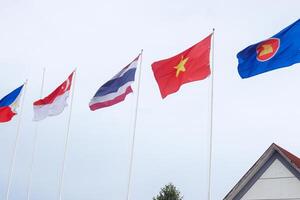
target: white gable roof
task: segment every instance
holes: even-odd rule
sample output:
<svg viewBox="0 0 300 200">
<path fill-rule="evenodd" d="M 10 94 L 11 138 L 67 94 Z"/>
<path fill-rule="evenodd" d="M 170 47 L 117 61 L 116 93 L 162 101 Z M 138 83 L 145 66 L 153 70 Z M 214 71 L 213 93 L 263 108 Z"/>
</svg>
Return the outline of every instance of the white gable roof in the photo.
<svg viewBox="0 0 300 200">
<path fill-rule="evenodd" d="M 241 200 L 268 199 L 285 199 L 283 200 L 291 199 L 295 200 L 296 199 L 300 199 L 300 182 L 298 178 L 287 168 L 285 166 L 279 159 L 276 159 L 262 175 L 249 189 L 241 198 Z"/>
<path fill-rule="evenodd" d="M 280 147 L 273 143 L 267 150 L 226 196 L 223 200 L 242 200 L 249 199 L 253 200 L 258 199 L 287 199 L 300 200 L 300 159 L 289 152 Z"/>
</svg>

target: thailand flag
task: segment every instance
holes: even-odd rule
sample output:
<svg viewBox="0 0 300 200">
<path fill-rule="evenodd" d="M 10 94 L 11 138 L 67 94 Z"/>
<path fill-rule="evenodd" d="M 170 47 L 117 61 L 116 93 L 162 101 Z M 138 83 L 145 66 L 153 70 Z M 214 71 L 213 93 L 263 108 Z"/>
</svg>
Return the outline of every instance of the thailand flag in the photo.
<svg viewBox="0 0 300 200">
<path fill-rule="evenodd" d="M 140 55 L 138 57 L 134 59 L 131 63 L 124 68 L 116 75 L 110 80 L 100 87 L 99 89 L 91 100 L 89 104 L 90 109 L 93 111 L 102 108 L 106 107 L 111 106 L 120 102 L 124 101 L 127 95 L 128 94 L 133 92 L 131 86 L 135 79 L 135 74 L 138 62 Z"/>
<path fill-rule="evenodd" d="M 38 100 L 33 103 L 34 113 L 34 121 L 39 121 L 44 119 L 49 116 L 53 116 L 58 115 L 63 112 L 64 108 L 68 105 L 67 100 L 69 96 L 74 72 L 72 72 L 69 76 L 67 80 L 66 80 L 59 86 L 50 94 L 46 97 L 42 99 Z"/>
<path fill-rule="evenodd" d="M 16 110 L 19 105 L 20 95 L 21 97 L 21 92 L 24 86 L 24 84 L 22 85 L 7 95 L 0 100 L 0 123 L 6 122 L 10 121 L 13 117 L 13 116 L 17 114 L 17 112 Z"/>
</svg>

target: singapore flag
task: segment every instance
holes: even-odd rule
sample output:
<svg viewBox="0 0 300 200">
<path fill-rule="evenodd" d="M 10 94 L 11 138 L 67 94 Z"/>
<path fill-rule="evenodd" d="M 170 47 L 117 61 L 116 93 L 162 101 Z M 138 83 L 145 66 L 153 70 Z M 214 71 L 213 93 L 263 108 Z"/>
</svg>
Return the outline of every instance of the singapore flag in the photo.
<svg viewBox="0 0 300 200">
<path fill-rule="evenodd" d="M 70 91 L 74 72 L 72 72 L 69 76 L 67 80 L 66 80 L 59 86 L 50 94 L 46 97 L 42 99 L 38 100 L 33 103 L 34 113 L 34 121 L 39 121 L 44 119 L 49 116 L 54 116 L 58 115 L 63 112 L 64 109 L 67 105 L 67 100 L 70 94 Z"/>
</svg>

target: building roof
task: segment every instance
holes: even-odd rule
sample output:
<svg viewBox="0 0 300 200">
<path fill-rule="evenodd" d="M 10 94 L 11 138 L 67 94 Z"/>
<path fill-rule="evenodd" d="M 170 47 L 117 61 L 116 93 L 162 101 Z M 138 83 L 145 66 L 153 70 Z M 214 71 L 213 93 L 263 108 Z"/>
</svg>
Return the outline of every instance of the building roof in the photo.
<svg viewBox="0 0 300 200">
<path fill-rule="evenodd" d="M 243 196 L 247 190 L 252 186 L 264 171 L 267 168 L 266 165 L 270 165 L 275 158 L 279 159 L 286 164 L 291 172 L 300 180 L 300 158 L 294 155 L 288 151 L 281 147 L 273 143 L 264 153 L 258 160 L 247 172 L 239 181 L 233 188 L 225 197 L 224 200 L 233 200 L 240 199 L 239 197 Z M 258 172 L 260 172 L 260 175 L 258 176 Z"/>
<path fill-rule="evenodd" d="M 291 164 L 297 165 L 296 166 L 299 170 L 300 168 L 300 158 L 294 155 L 288 151 L 279 146 L 275 144 L 273 145 L 276 145 L 279 150 L 290 160 Z"/>
</svg>

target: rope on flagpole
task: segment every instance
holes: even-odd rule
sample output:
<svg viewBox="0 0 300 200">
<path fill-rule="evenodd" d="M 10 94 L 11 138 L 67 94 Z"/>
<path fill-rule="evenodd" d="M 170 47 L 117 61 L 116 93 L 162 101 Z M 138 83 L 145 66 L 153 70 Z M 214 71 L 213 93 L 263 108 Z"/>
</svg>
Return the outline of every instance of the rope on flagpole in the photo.
<svg viewBox="0 0 300 200">
<path fill-rule="evenodd" d="M 140 64 L 138 80 L 137 94 L 135 110 L 134 119 L 133 131 L 132 142 L 130 158 L 129 168 L 129 172 L 128 181 L 127 190 L 126 199 L 129 200 L 130 198 L 131 178 L 132 180 L 132 170 L 134 154 L 135 140 L 136 130 L 137 122 L 138 110 L 139 102 L 139 98 L 140 82 L 141 78 L 142 64 L 142 58 L 143 50 L 142 48 L 140 55 Z"/>
<path fill-rule="evenodd" d="M 37 137 L 38 127 L 38 123 L 36 123 L 35 128 L 34 134 L 33 147 L 32 157 L 31 159 L 30 168 L 28 184 L 27 193 L 27 200 L 31 199 L 30 198 L 31 190 L 32 183 L 33 169 L 35 158 L 35 153 L 37 146 Z M 43 69 L 42 82 L 40 92 L 40 98 L 42 98 L 43 91 L 44 87 L 45 73 L 46 69 L 44 67 Z"/>
<path fill-rule="evenodd" d="M 211 200 L 211 183 L 212 165 L 212 154 L 213 142 L 212 144 L 213 136 L 213 108 L 214 84 L 214 45 L 215 29 L 213 28 L 212 38 L 211 57 L 211 84 L 210 107 L 210 127 L 209 146 L 209 166 L 208 171 L 209 169 L 208 182 L 208 200 Z"/>
<path fill-rule="evenodd" d="M 11 161 L 10 168 L 8 183 L 6 194 L 6 200 L 10 199 L 9 198 L 10 191 L 12 182 L 12 176 L 14 172 L 15 163 L 16 157 L 17 148 L 20 134 L 20 125 L 21 125 L 23 109 L 25 97 L 27 86 L 28 80 L 26 80 L 24 84 L 24 91 L 22 97 L 20 112 L 19 118 L 18 121 L 17 129 L 17 133 L 13 149 L 13 157 Z"/>
<path fill-rule="evenodd" d="M 75 69 L 73 77 L 72 86 L 73 84 L 72 93 L 70 106 L 69 119 L 68 117 L 67 133 L 65 143 L 64 151 L 64 155 L 62 167 L 62 171 L 60 180 L 59 185 L 59 190 L 58 195 L 59 193 L 59 198 L 57 199 L 61 200 L 62 198 L 62 192 L 63 184 L 65 169 L 65 164 L 67 152 L 68 142 L 69 142 L 70 128 L 71 119 L 72 113 L 73 101 L 75 85 L 76 71 L 76 69 Z"/>
</svg>

